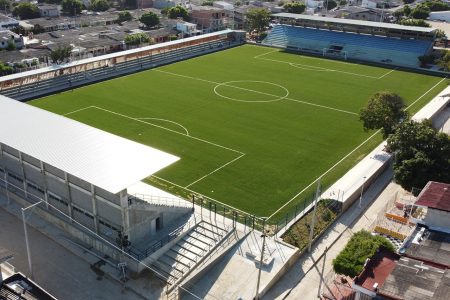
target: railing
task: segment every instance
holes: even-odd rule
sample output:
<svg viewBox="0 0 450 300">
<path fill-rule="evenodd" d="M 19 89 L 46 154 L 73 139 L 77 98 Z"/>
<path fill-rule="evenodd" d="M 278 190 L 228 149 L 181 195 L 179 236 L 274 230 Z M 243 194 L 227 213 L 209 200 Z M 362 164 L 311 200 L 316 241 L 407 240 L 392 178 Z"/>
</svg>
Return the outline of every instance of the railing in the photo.
<svg viewBox="0 0 450 300">
<path fill-rule="evenodd" d="M 182 207 L 191 208 L 192 204 L 189 202 L 183 199 L 174 197 L 158 196 L 141 194 L 135 194 L 128 197 L 132 207 L 134 205 L 145 204 L 156 205 L 172 207 Z"/>
<path fill-rule="evenodd" d="M 190 220 L 190 221 L 178 227 L 172 231 L 165 237 L 155 242 L 150 246 L 144 250 L 140 250 L 132 246 L 127 249 L 127 252 L 134 257 L 139 260 L 145 259 L 146 258 L 160 249 L 165 245 L 176 238 L 184 231 L 191 229 L 196 224 L 195 220 Z"/>
</svg>

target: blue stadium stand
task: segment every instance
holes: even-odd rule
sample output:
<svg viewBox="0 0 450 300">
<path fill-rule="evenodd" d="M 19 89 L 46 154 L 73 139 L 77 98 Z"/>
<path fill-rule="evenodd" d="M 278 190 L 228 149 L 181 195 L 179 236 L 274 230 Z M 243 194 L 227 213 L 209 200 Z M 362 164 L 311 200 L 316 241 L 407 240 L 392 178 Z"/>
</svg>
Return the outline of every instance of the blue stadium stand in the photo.
<svg viewBox="0 0 450 300">
<path fill-rule="evenodd" d="M 282 24 L 275 25 L 271 31 L 262 43 L 266 45 L 297 51 L 337 58 L 361 60 L 398 66 L 411 67 L 419 67 L 418 57 L 427 54 L 432 50 L 433 40 L 433 33 L 427 38 L 415 38 L 411 36 L 410 29 L 405 29 L 407 38 L 395 37 L 352 32 L 346 29 L 346 32 L 326 29 L 314 28 L 309 28 Z M 374 23 L 366 26 L 377 26 L 381 23 L 367 22 L 363 23 Z M 396 31 L 401 31 L 400 25 L 396 25 Z M 314 18 L 320 21 L 320 16 Z M 341 20 L 335 20 L 339 23 Z"/>
</svg>

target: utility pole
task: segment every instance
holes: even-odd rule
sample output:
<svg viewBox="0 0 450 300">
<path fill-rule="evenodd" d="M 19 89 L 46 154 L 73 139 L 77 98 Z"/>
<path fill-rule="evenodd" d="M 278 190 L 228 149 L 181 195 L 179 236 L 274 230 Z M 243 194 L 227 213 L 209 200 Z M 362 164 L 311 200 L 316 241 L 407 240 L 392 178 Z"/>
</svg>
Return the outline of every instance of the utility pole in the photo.
<svg viewBox="0 0 450 300">
<path fill-rule="evenodd" d="M 266 217 L 263 217 L 263 229 L 261 237 L 263 238 L 263 240 L 260 258 L 259 264 L 259 268 L 257 281 L 256 292 L 254 299 L 257 300 L 259 300 L 259 291 L 260 281 L 262 269 L 263 261 L 264 257 L 265 243 L 266 234 L 265 229 L 266 221 Z"/>
<path fill-rule="evenodd" d="M 35 279 L 32 277 L 34 277 L 33 273 L 31 256 L 29 243 L 27 227 L 26 220 L 25 211 L 28 209 L 33 208 L 43 202 L 43 200 L 40 200 L 40 201 L 27 207 L 23 208 L 21 208 L 23 222 L 25 239 L 27 255 L 28 260 L 28 264 L 30 276 L 31 279 Z"/>
<path fill-rule="evenodd" d="M 320 190 L 321 176 L 318 180 L 316 192 L 314 200 L 314 207 L 313 212 L 310 229 L 309 243 L 308 248 L 308 252 L 311 252 L 311 249 L 314 232 L 315 221 L 317 205 L 318 199 L 320 195 Z"/>
</svg>

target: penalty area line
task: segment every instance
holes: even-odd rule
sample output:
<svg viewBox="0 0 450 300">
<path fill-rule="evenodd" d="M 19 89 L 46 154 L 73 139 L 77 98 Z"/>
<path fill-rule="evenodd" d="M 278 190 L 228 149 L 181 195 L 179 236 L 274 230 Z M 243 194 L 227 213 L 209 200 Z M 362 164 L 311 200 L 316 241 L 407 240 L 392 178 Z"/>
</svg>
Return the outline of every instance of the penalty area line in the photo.
<svg viewBox="0 0 450 300">
<path fill-rule="evenodd" d="M 90 106 L 86 107 L 79 109 L 63 114 L 62 116 L 66 116 L 72 114 L 88 109 L 95 107 L 93 106 Z"/>
<path fill-rule="evenodd" d="M 233 163 L 241 158 L 246 154 L 244 153 L 239 156 L 228 162 L 219 167 L 205 175 L 196 180 L 189 184 L 184 187 L 187 188 L 195 184 L 209 176 L 213 174 L 227 166 Z"/>
</svg>

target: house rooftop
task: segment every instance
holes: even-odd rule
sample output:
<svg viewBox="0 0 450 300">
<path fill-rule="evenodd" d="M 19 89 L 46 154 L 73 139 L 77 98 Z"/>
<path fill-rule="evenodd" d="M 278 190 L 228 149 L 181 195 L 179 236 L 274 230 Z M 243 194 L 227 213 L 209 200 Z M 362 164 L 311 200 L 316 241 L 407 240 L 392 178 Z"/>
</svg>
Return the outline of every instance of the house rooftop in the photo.
<svg viewBox="0 0 450 300">
<path fill-rule="evenodd" d="M 450 234 L 442 232 L 428 230 L 427 227 L 417 226 L 414 232 L 412 233 L 410 238 L 403 249 L 405 255 L 437 266 L 450 268 Z"/>
<path fill-rule="evenodd" d="M 418 196 L 415 204 L 418 206 L 424 206 L 426 207 L 450 212 L 450 184 L 430 181 L 427 184 Z"/>
<path fill-rule="evenodd" d="M 20 273 L 17 273 L 7 278 L 4 281 L 0 282 L 0 299 L 13 300 L 11 299 L 24 300 L 57 300 L 41 287 L 37 284 Z"/>
<path fill-rule="evenodd" d="M 359 285 L 363 287 L 368 290 L 375 291 L 377 286 L 382 286 L 389 275 L 395 267 L 400 256 L 387 250 L 381 247 L 375 254 L 367 263 L 363 271 L 355 280 L 355 284 Z"/>
<path fill-rule="evenodd" d="M 397 263 L 383 284 L 378 288 L 378 295 L 390 298 L 388 299 L 428 300 L 447 300 L 450 293 L 450 271 L 423 264 L 421 261 L 409 258 L 402 257 Z"/>
</svg>

